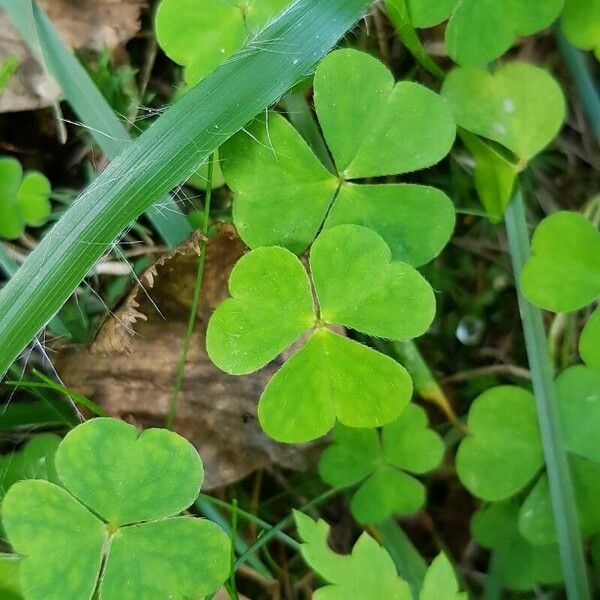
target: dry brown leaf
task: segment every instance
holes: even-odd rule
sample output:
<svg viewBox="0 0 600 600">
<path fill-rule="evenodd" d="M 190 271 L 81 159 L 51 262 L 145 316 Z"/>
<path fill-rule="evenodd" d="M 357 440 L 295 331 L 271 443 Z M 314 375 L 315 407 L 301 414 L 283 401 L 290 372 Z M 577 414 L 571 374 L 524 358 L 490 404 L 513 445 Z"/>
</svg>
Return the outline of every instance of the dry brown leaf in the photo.
<svg viewBox="0 0 600 600">
<path fill-rule="evenodd" d="M 139 19 L 141 10 L 146 4 L 145 0 L 39 0 L 40 5 L 44 8 L 65 42 L 75 50 L 86 49 L 99 51 L 106 47 L 112 49 L 132 38 L 139 30 Z M 47 77 L 36 59 L 31 53 L 6 14 L 0 9 L 0 58 L 12 55 L 18 56 L 21 62 L 5 91 L 0 96 L 0 112 L 9 112 L 38 109 L 49 106 L 60 97 L 60 91 L 56 84 Z"/>
<path fill-rule="evenodd" d="M 95 400 L 110 414 L 144 427 L 164 426 L 191 303 L 197 260 L 198 239 L 195 238 L 156 263 L 141 279 L 145 289 L 137 285 L 114 316 L 105 322 L 96 339 L 89 348 L 76 347 L 62 350 L 57 357 L 57 369 L 67 385 Z M 173 428 L 194 443 L 202 456 L 206 472 L 205 488 L 209 489 L 232 483 L 256 469 L 275 463 L 288 468 L 305 469 L 309 459 L 301 447 L 278 444 L 264 435 L 257 421 L 256 412 L 257 399 L 268 380 L 281 363 L 281 358 L 252 376 L 235 377 L 224 374 L 211 363 L 205 352 L 204 334 L 208 317 L 220 302 L 227 297 L 227 281 L 232 267 L 244 252 L 244 246 L 231 227 L 222 226 L 219 234 L 208 245 L 203 292 L 196 331 L 192 337 L 185 378 Z"/>
</svg>

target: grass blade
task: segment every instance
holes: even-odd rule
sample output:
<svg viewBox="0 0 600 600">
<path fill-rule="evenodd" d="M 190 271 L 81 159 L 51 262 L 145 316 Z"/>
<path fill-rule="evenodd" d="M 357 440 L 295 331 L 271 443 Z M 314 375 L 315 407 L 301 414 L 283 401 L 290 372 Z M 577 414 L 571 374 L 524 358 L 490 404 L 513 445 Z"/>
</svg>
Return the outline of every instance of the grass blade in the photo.
<svg viewBox="0 0 600 600">
<path fill-rule="evenodd" d="M 571 477 L 558 421 L 553 379 L 553 368 L 549 352 L 541 310 L 530 304 L 522 294 L 518 283 L 520 274 L 530 253 L 530 242 L 523 199 L 518 190 L 506 211 L 505 218 L 522 322 L 535 397 L 553 511 L 568 599 L 573 600 L 591 599 Z"/>
<path fill-rule="evenodd" d="M 0 374 L 4 372 L 32 338 L 45 326 L 108 248 L 113 244 L 124 229 L 154 202 L 190 176 L 200 162 L 314 68 L 316 63 L 363 14 L 371 0 L 297 0 L 228 61 L 204 79 L 157 119 L 150 128 L 127 147 L 75 201 L 0 293 Z"/>
<path fill-rule="evenodd" d="M 66 99 L 107 157 L 113 159 L 129 145 L 131 139 L 126 129 L 95 85 L 82 65 L 65 44 L 43 10 L 30 0 L 22 2 L 13 2 L 9 0 L 0 0 L 0 4 L 9 16 L 34 54 L 41 56 L 45 67 L 59 85 Z M 161 208 L 154 206 L 149 207 L 146 215 L 164 241 L 171 246 L 176 246 L 189 236 L 191 228 L 172 197 L 167 195 L 160 202 Z"/>
</svg>

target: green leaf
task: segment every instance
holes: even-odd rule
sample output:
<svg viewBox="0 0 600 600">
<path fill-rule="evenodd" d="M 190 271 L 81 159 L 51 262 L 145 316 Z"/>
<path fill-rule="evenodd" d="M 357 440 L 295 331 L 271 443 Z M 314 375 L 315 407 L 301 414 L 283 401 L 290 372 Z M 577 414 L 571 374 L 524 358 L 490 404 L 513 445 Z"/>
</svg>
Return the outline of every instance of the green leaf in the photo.
<svg viewBox="0 0 600 600">
<path fill-rule="evenodd" d="M 152 599 L 172 598 L 179 600 L 190 598 L 202 598 L 213 592 L 228 577 L 229 565 L 226 559 L 229 545 L 227 538 L 219 527 L 208 520 L 185 517 L 140 524 L 121 529 L 113 537 L 108 558 L 100 587 L 100 599 L 128 600 L 151 599 L 147 590 L 152 590 Z"/>
<path fill-rule="evenodd" d="M 554 545 L 531 545 L 521 534 L 518 527 L 519 505 L 514 501 L 489 504 L 474 514 L 471 523 L 471 531 L 474 538 L 483 546 L 494 550 L 494 559 L 497 574 L 506 586 L 515 590 L 528 590 L 538 584 L 554 584 L 562 581 L 562 572 L 558 546 Z"/>
<path fill-rule="evenodd" d="M 18 56 L 14 55 L 8 55 L 2 59 L 2 61 L 0 64 L 0 95 L 2 94 L 19 66 L 21 62 Z"/>
<path fill-rule="evenodd" d="M 404 262 L 392 261 L 391 251 L 383 239 L 370 229 L 353 225 L 341 225 L 324 231 L 313 244 L 310 254 L 311 271 L 320 307 L 320 315 L 325 322 L 349 327 L 370 335 L 394 339 L 410 339 L 423 334 L 432 322 L 435 312 L 435 298 L 429 284 L 414 268 Z"/>
<path fill-rule="evenodd" d="M 221 304 L 211 317 L 207 331 L 207 351 L 212 361 L 224 371 L 234 374 L 250 373 L 264 366 L 294 342 L 299 336 L 313 325 L 315 318 L 310 283 L 303 265 L 295 255 L 283 248 L 268 247 L 257 249 L 245 255 L 233 268 L 229 281 L 229 289 L 232 297 Z"/>
<path fill-rule="evenodd" d="M 453 566 L 445 553 L 442 552 L 433 560 L 426 573 L 422 588 L 419 595 L 419 600 L 467 600 L 467 593 L 459 593 L 459 586 Z"/>
<path fill-rule="evenodd" d="M 445 194 L 436 188 L 410 184 L 363 185 L 349 183 L 342 185 L 324 226 L 325 229 L 344 224 L 355 224 L 370 228 L 378 233 L 386 242 L 390 248 L 393 260 L 400 260 L 416 267 L 426 264 L 438 255 L 448 242 L 454 229 L 455 215 L 453 204 Z"/>
<path fill-rule="evenodd" d="M 393 76 L 382 63 L 367 54 L 349 49 L 333 51 L 322 61 L 316 70 L 314 84 L 316 108 L 326 141 L 333 155 L 338 170 L 344 179 L 349 179 L 406 173 L 434 165 L 447 155 L 453 144 L 455 136 L 455 125 L 448 107 L 440 97 L 429 89 L 411 82 L 395 82 Z"/>
<path fill-rule="evenodd" d="M 261 397 L 258 409 L 259 420 L 264 431 L 278 441 L 289 443 L 301 443 L 322 436 L 332 428 L 336 419 L 351 427 L 374 427 L 390 422 L 400 414 L 410 400 L 412 389 L 410 377 L 403 367 L 390 358 L 347 338 L 340 336 L 325 328 L 318 328 L 304 346 L 283 365 L 267 385 Z"/>
<path fill-rule="evenodd" d="M 587 537 L 600 531 L 600 513 L 597 500 L 600 493 L 600 465 L 596 463 L 574 456 L 570 456 L 570 467 L 577 504 L 578 519 L 582 534 Z M 547 474 L 543 474 L 525 500 L 520 510 L 519 527 L 521 534 L 531 543 L 537 545 L 557 543 L 557 538 L 550 496 Z"/>
<path fill-rule="evenodd" d="M 531 35 L 549 26 L 558 17 L 564 0 L 463 0 L 458 2 L 447 27 L 445 39 L 449 55 L 461 65 L 484 65 L 499 57 L 510 48 L 517 36 Z M 420 0 L 421 4 L 428 0 Z"/>
<path fill-rule="evenodd" d="M 518 167 L 509 161 L 493 148 L 478 137 L 463 130 L 460 135 L 475 161 L 473 176 L 475 187 L 479 197 L 486 210 L 488 216 L 493 223 L 501 221 L 512 196 L 514 187 L 518 172 Z"/>
<path fill-rule="evenodd" d="M 565 5 L 560 20 L 563 33 L 569 42 L 573 45 L 584 50 L 590 50 L 594 52 L 599 61 L 600 59 L 600 0 L 565 0 Z"/>
<path fill-rule="evenodd" d="M 502 500 L 513 495 L 525 486 L 543 466 L 543 456 L 534 399 L 530 392 L 514 386 L 499 386 L 483 393 L 475 400 L 470 409 L 467 423 L 469 434 L 462 442 L 457 453 L 456 464 L 458 476 L 467 489 L 479 498 L 490 501 Z"/>
<path fill-rule="evenodd" d="M 443 85 L 442 94 L 448 101 L 453 111 L 458 125 L 469 131 L 498 142 L 516 154 L 520 159 L 528 161 L 548 145 L 560 129 L 565 118 L 565 101 L 560 86 L 547 71 L 529 64 L 516 62 L 502 65 L 492 73 L 476 68 L 468 67 L 456 68 L 450 72 Z"/>
<path fill-rule="evenodd" d="M 57 480 L 54 464 L 54 457 L 60 441 L 58 436 L 49 433 L 37 435 L 27 442 L 23 448 L 12 453 L 0 456 L 0 501 L 12 485 L 21 480 L 28 479 L 44 479 L 52 481 Z"/>
<path fill-rule="evenodd" d="M 408 0 L 408 6 L 412 23 L 415 27 L 422 28 L 432 27 L 439 24 L 449 17 L 460 0 L 440 0 L 436 2 L 432 2 L 427 0 Z"/>
<path fill-rule="evenodd" d="M 582 331 L 579 342 L 579 352 L 584 362 L 591 368 L 596 369 L 600 369 L 600 307 L 598 307 L 590 317 Z"/>
<path fill-rule="evenodd" d="M 593 224 L 580 214 L 561 210 L 544 219 L 537 228 L 533 236 L 531 244 L 532 255 L 526 263 L 521 276 L 521 287 L 528 300 L 539 307 L 556 312 L 569 312 L 584 307 L 600 295 L 600 270 L 597 265 L 600 254 L 600 234 Z"/>
<path fill-rule="evenodd" d="M 321 226 L 339 185 L 336 177 L 327 171 L 314 155 L 304 140 L 288 121 L 276 113 L 270 112 L 266 121 L 264 117 L 256 118 L 251 125 L 222 146 L 223 171 L 228 184 L 236 194 L 233 210 L 234 221 L 241 238 L 252 248 L 271 245 L 281 245 L 298 254 L 304 251 L 314 239 Z"/>
<path fill-rule="evenodd" d="M 340 555 L 333 552 L 327 544 L 329 527 L 323 520 L 315 521 L 306 515 L 294 510 L 294 515 L 299 533 L 304 542 L 301 547 L 301 552 L 308 565 L 325 579 L 330 584 L 314 592 L 313 600 L 347 600 L 351 598 L 378 598 L 389 600 L 410 600 L 411 596 L 408 586 L 397 574 L 393 561 L 387 552 L 371 537 L 364 532 L 355 545 L 350 555 Z"/>
<path fill-rule="evenodd" d="M 47 600 L 51 598 L 69 598 L 87 600 L 91 598 L 99 575 L 106 535 L 105 525 L 65 490 L 51 483 L 39 480 L 19 482 L 12 486 L 6 496 L 2 508 L 3 522 L 8 538 L 16 552 L 25 557 L 21 566 L 21 583 L 26 600 Z"/>
<path fill-rule="evenodd" d="M 4 600 L 23 600 L 22 592 L 20 582 L 20 575 L 21 559 L 17 556 L 4 554 L 0 554 L 0 597 Z"/>
<path fill-rule="evenodd" d="M 205 0 L 200 7 L 196 0 L 161 0 L 156 15 L 156 34 L 158 42 L 168 56 L 177 63 L 185 66 L 185 78 L 188 85 L 193 85 L 229 58 L 240 49 L 248 37 L 252 37 L 268 20 L 276 15 L 288 4 L 290 0 L 238 0 L 224 2 L 220 0 Z"/>
<path fill-rule="evenodd" d="M 600 370 L 594 370 L 582 365 L 576 365 L 562 372 L 556 381 L 555 385 L 561 428 L 566 449 L 571 452 L 585 458 L 600 462 L 600 446 L 598 442 L 598 431 L 600 431 Z"/>
<path fill-rule="evenodd" d="M 38 227 L 45 224 L 50 216 L 51 212 L 51 205 L 49 199 L 51 191 L 51 186 L 49 181 L 42 173 L 32 171 L 25 173 L 18 191 L 18 202 L 22 217 L 26 224 L 33 227 Z"/>
<path fill-rule="evenodd" d="M 319 465 L 321 477 L 330 485 L 343 487 L 363 481 L 352 500 L 351 507 L 353 515 L 360 523 L 380 523 L 394 514 L 402 515 L 413 513 L 423 506 L 425 499 L 425 488 L 419 481 L 404 472 L 422 474 L 436 467 L 440 462 L 443 452 L 443 444 L 439 436 L 427 426 L 427 417 L 423 409 L 410 403 L 397 420 L 383 427 L 381 441 L 376 430 L 352 429 L 340 426 L 336 427 L 335 444 L 323 453 Z"/>
<path fill-rule="evenodd" d="M 114 526 L 119 526 L 135 522 L 164 518 L 180 512 L 193 503 L 199 493 L 203 478 L 202 464 L 195 448 L 185 439 L 167 430 L 150 429 L 141 433 L 132 426 L 120 421 L 108 418 L 97 418 L 89 421 L 70 431 L 61 444 L 56 455 L 56 468 L 63 485 L 78 499 Z M 173 481 L 177 481 L 177 485 L 169 485 Z"/>
<path fill-rule="evenodd" d="M 97 600 L 126 600 L 143 597 L 149 600 L 168 597 L 177 600 L 202 597 L 215 591 L 226 577 L 229 569 L 230 542 L 224 532 L 214 523 L 194 518 L 167 518 L 188 507 L 198 495 L 202 476 L 202 464 L 194 448 L 183 438 L 167 430 L 150 429 L 140 434 L 131 425 L 112 419 L 102 418 L 88 421 L 69 432 L 59 446 L 56 456 L 57 470 L 64 488 L 44 480 L 17 482 L 7 493 L 2 507 L 3 521 L 9 541 L 17 552 L 24 556 L 21 577 L 25 600 L 72 598 L 79 600 L 90 600 L 97 586 L 103 557 L 106 562 Z"/>
</svg>

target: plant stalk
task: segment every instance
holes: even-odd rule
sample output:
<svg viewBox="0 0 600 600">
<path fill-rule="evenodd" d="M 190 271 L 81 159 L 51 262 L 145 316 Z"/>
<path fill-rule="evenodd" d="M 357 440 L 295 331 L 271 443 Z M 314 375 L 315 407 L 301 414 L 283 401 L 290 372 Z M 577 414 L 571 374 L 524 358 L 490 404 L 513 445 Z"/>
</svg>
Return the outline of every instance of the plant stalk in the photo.
<svg viewBox="0 0 600 600">
<path fill-rule="evenodd" d="M 549 483 L 551 500 L 567 594 L 569 600 L 587 600 L 591 598 L 576 508 L 575 496 L 567 457 L 559 425 L 553 380 L 554 375 L 541 310 L 529 303 L 522 293 L 519 283 L 520 274 L 530 254 L 530 241 L 523 199 L 518 187 L 505 214 L 510 253 L 512 260 L 521 318 L 530 368 L 546 467 Z"/>
</svg>

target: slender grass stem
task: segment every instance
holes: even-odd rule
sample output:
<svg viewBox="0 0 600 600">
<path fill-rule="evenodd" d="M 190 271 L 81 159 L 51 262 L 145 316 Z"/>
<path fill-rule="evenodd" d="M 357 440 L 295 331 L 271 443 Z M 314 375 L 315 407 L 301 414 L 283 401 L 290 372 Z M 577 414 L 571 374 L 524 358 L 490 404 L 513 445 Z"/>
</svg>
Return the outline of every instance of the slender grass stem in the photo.
<svg viewBox="0 0 600 600">
<path fill-rule="evenodd" d="M 588 56 L 583 52 L 572 46 L 565 38 L 558 24 L 556 24 L 554 30 L 559 49 L 575 83 L 583 108 L 596 138 L 600 143 L 600 94 L 597 84 L 592 76 L 588 62 Z"/>
<path fill-rule="evenodd" d="M 166 427 L 171 429 L 176 412 L 178 401 L 183 383 L 188 354 L 192 336 L 196 324 L 201 295 L 207 246 L 207 238 L 209 231 L 210 211 L 215 154 L 214 152 L 209 159 L 206 191 L 204 205 L 204 211 L 201 236 L 199 243 L 199 252 L 196 276 L 194 287 L 192 305 L 190 309 L 186 331 L 178 364 L 175 382 L 166 420 Z"/>
<path fill-rule="evenodd" d="M 531 305 L 523 295 L 518 282 L 520 274 L 530 253 L 530 241 L 522 193 L 517 190 L 506 212 L 506 224 L 521 317 L 532 380 L 550 490 L 551 499 L 568 599 L 573 600 L 586 600 L 591 598 L 576 509 L 573 487 L 566 453 L 559 426 L 553 380 L 553 370 L 541 310 Z"/>
<path fill-rule="evenodd" d="M 232 542 L 230 556 L 230 575 L 227 587 L 227 590 L 231 600 L 239 600 L 236 584 L 235 556 L 235 544 L 233 543 L 237 538 L 237 500 L 234 500 L 233 503 L 231 531 Z"/>
</svg>

